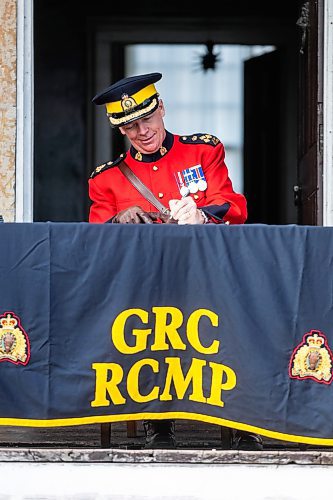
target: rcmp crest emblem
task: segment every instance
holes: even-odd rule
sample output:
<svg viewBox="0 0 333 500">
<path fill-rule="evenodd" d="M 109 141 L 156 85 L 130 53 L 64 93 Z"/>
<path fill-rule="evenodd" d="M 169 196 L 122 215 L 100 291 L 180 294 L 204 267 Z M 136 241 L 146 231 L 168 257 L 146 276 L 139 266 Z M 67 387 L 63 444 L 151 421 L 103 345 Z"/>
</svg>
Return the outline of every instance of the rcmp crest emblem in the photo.
<svg viewBox="0 0 333 500">
<path fill-rule="evenodd" d="M 2 315 L 0 315 L 0 361 L 8 361 L 15 364 L 27 365 L 30 358 L 30 342 L 27 334 L 21 325 L 20 320 L 13 312 L 6 312 Z"/>
<path fill-rule="evenodd" d="M 123 93 L 121 97 L 121 105 L 123 109 L 124 112 L 127 112 L 131 110 L 137 105 L 136 101 L 131 97 L 127 94 Z"/>
<path fill-rule="evenodd" d="M 289 372 L 290 378 L 302 380 L 305 379 L 311 379 L 317 382 L 325 384 L 330 384 L 332 381 L 333 375 L 332 371 L 333 359 L 332 353 L 328 345 L 326 337 L 321 331 L 316 330 L 312 330 L 303 336 L 303 340 L 294 350 L 290 361 Z"/>
</svg>

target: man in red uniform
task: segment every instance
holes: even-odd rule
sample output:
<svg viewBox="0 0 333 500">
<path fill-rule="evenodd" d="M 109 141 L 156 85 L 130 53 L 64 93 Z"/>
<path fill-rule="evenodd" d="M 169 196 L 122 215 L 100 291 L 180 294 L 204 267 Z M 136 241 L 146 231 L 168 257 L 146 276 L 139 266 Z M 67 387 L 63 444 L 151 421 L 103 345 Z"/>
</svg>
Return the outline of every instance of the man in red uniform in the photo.
<svg viewBox="0 0 333 500">
<path fill-rule="evenodd" d="M 165 217 L 156 215 L 156 208 L 132 184 L 119 168 L 123 161 L 140 180 L 170 212 L 173 221 L 179 224 L 201 224 L 210 223 L 243 224 L 248 216 L 245 196 L 234 191 L 225 162 L 225 153 L 223 145 L 218 138 L 206 133 L 201 133 L 185 136 L 174 135 L 165 129 L 164 122 L 165 108 L 154 85 L 162 76 L 159 72 L 122 79 L 104 90 L 93 98 L 93 102 L 98 105 L 105 105 L 111 126 L 119 128 L 120 132 L 127 137 L 131 145 L 128 151 L 115 160 L 97 167 L 89 179 L 89 195 L 92 202 L 89 217 L 89 222 L 134 223 L 144 223 L 165 222 Z M 144 421 L 148 447 L 174 445 L 173 420 L 154 421 Z M 234 430 L 234 447 L 241 449 L 262 449 L 261 438 L 256 435 Z"/>
<path fill-rule="evenodd" d="M 246 201 L 243 195 L 236 193 L 233 189 L 224 160 L 225 154 L 223 144 L 215 137 L 209 134 L 200 133 L 188 136 L 178 136 L 165 130 L 163 119 L 165 112 L 163 102 L 159 99 L 154 83 L 161 78 L 160 72 L 124 79 L 108 88 L 93 99 L 96 104 L 105 104 L 110 122 L 113 127 L 119 127 L 121 133 L 127 136 L 131 144 L 130 149 L 118 159 L 97 167 L 89 180 L 89 192 L 92 203 L 89 220 L 93 222 L 140 222 L 140 212 L 157 212 L 155 208 L 136 190 L 116 166 L 123 160 L 140 179 L 168 209 L 171 200 L 173 218 L 182 224 L 202 224 L 208 220 L 217 223 L 226 222 L 232 224 L 244 223 L 247 216 Z M 189 190 L 189 196 L 180 197 L 185 191 Z"/>
</svg>

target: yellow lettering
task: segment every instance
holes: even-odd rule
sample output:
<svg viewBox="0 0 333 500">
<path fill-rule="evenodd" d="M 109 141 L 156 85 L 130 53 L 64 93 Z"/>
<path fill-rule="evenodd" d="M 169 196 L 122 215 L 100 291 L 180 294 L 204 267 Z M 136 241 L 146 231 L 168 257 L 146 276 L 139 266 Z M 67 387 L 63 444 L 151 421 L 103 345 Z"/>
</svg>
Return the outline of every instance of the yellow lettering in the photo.
<svg viewBox="0 0 333 500">
<path fill-rule="evenodd" d="M 212 362 L 208 362 L 212 372 L 211 393 L 209 398 L 207 399 L 207 403 L 213 405 L 223 407 L 224 403 L 222 400 L 222 390 L 229 390 L 233 389 L 236 385 L 236 374 L 231 368 L 224 365 Z M 223 382 L 223 377 L 225 373 L 225 382 Z"/>
<path fill-rule="evenodd" d="M 186 350 L 186 346 L 183 342 L 177 330 L 183 324 L 183 317 L 182 313 L 178 308 L 172 307 L 153 307 L 152 310 L 156 315 L 155 330 L 155 339 L 154 343 L 151 347 L 151 351 L 165 350 L 169 350 L 170 345 L 175 349 Z M 170 322 L 167 325 L 167 315 L 171 316 Z M 170 344 L 166 344 L 166 337 L 168 337 Z"/>
<path fill-rule="evenodd" d="M 171 383 L 173 382 L 176 394 L 178 399 L 183 399 L 186 391 L 192 381 L 192 394 L 188 395 L 190 400 L 200 402 L 206 402 L 206 399 L 203 394 L 202 383 L 202 368 L 206 365 L 206 361 L 193 358 L 189 369 L 185 378 L 181 367 L 180 358 L 173 358 L 165 358 L 165 362 L 169 365 L 168 368 L 164 390 L 160 397 L 160 401 L 168 401 L 174 399 L 170 393 Z"/>
<path fill-rule="evenodd" d="M 140 371 L 142 367 L 146 365 L 151 367 L 154 373 L 158 373 L 159 369 L 159 364 L 157 360 L 151 359 L 143 359 L 138 361 L 133 365 L 129 371 L 127 381 L 127 387 L 128 393 L 131 399 L 139 403 L 144 403 L 158 398 L 159 392 L 159 387 L 155 386 L 150 393 L 145 396 L 140 393 L 139 388 L 139 381 Z"/>
<path fill-rule="evenodd" d="M 151 329 L 133 329 L 132 334 L 136 339 L 134 346 L 130 346 L 126 343 L 125 338 L 125 326 L 127 319 L 131 316 L 135 315 L 139 317 L 143 323 L 148 324 L 148 312 L 142 309 L 128 309 L 120 313 L 116 318 L 114 322 L 111 330 L 111 334 L 112 340 L 114 345 L 118 351 L 124 354 L 134 354 L 145 350 L 147 346 L 147 336 L 151 333 Z"/>
<path fill-rule="evenodd" d="M 118 388 L 118 384 L 122 381 L 123 375 L 123 370 L 121 366 L 115 363 L 93 363 L 92 367 L 96 372 L 96 376 L 95 399 L 91 403 L 91 407 L 110 406 L 110 401 L 107 397 L 107 393 L 114 405 L 124 404 L 126 401 Z M 111 376 L 108 381 L 108 372 L 111 371 Z"/>
<path fill-rule="evenodd" d="M 218 325 L 218 316 L 213 312 L 207 309 L 198 309 L 191 314 L 188 320 L 187 325 L 187 337 L 193 348 L 199 352 L 205 354 L 214 354 L 218 353 L 220 343 L 218 340 L 214 340 L 211 345 L 207 347 L 203 346 L 200 341 L 199 334 L 199 322 L 202 316 L 207 316 L 211 320 L 211 324 L 215 327 L 219 326 Z"/>
</svg>

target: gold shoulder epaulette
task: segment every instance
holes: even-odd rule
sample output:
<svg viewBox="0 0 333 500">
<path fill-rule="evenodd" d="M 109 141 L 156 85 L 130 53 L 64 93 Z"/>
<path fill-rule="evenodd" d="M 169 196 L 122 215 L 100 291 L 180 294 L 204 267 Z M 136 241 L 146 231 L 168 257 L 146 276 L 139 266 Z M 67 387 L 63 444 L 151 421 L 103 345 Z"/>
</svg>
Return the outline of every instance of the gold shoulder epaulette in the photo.
<svg viewBox="0 0 333 500">
<path fill-rule="evenodd" d="M 126 154 L 124 153 L 120 155 L 116 160 L 107 162 L 108 163 L 104 163 L 95 168 L 95 169 L 90 176 L 90 178 L 94 178 L 95 177 L 99 174 L 107 170 L 116 166 L 123 160 L 126 158 Z"/>
<path fill-rule="evenodd" d="M 207 144 L 215 147 L 216 145 L 220 143 L 220 141 L 217 137 L 210 134 L 198 133 L 199 134 L 195 134 L 186 136 L 180 136 L 179 140 L 183 143 L 190 144 Z"/>
</svg>

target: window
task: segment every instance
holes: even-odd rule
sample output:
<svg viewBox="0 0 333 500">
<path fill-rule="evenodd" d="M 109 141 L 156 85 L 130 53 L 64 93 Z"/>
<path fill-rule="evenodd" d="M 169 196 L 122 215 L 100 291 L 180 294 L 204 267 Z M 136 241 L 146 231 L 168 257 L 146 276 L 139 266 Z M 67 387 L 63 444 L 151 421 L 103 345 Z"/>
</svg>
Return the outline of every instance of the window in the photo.
<svg viewBox="0 0 333 500">
<path fill-rule="evenodd" d="M 155 45 L 141 44 L 139 45 L 128 45 L 126 51 L 126 76 L 154 72 L 162 72 L 163 78 L 156 85 L 166 107 L 165 126 L 171 132 L 183 135 L 200 132 L 214 134 L 223 142 L 226 152 L 226 162 L 235 190 L 243 193 L 243 61 L 250 58 L 275 49 L 270 46 L 214 45 L 213 53 L 219 55 L 215 70 L 203 71 L 201 64 L 201 60 L 207 49 L 204 45 L 190 45 L 186 44 L 178 45 Z"/>
</svg>

